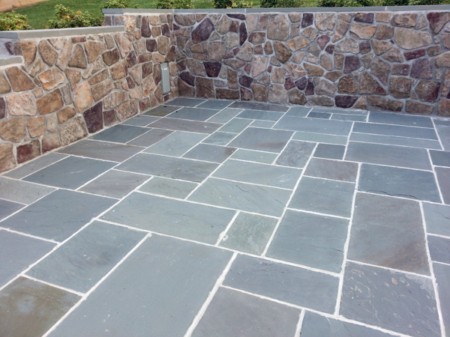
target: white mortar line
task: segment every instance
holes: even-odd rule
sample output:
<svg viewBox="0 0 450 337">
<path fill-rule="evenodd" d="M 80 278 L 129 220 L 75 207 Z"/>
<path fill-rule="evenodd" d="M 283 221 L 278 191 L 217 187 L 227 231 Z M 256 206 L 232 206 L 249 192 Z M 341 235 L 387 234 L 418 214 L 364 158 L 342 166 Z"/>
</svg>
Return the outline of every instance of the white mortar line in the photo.
<svg viewBox="0 0 450 337">
<path fill-rule="evenodd" d="M 216 242 L 215 246 L 219 246 L 222 241 L 235 221 L 236 221 L 237 217 L 240 215 L 241 211 L 237 211 L 230 221 L 226 227 L 223 232 L 220 233 L 217 241 Z"/>
<path fill-rule="evenodd" d="M 302 310 L 300 313 L 296 328 L 295 332 L 294 337 L 300 337 L 302 327 L 304 319 L 305 313 L 306 313 L 305 310 Z"/>
<path fill-rule="evenodd" d="M 46 154 L 51 153 L 55 153 L 65 156 L 47 165 L 45 165 L 34 171 L 20 178 L 14 178 L 3 175 L 3 177 L 17 180 L 24 181 L 24 179 L 39 171 L 59 162 L 65 159 L 70 155 L 58 151 L 62 148 L 58 148 L 53 150 L 46 153 Z M 10 171 L 9 172 L 15 171 L 15 170 L 23 167 L 30 163 L 34 162 L 33 161 L 29 161 L 21 165 Z M 45 153 L 43 156 L 39 156 L 34 159 L 38 159 L 41 158 L 45 156 Z"/>
<path fill-rule="evenodd" d="M 435 233 L 427 233 L 428 236 L 436 237 L 439 238 L 446 239 L 450 240 L 450 234 L 448 235 L 439 234 Z"/>
<path fill-rule="evenodd" d="M 330 218 L 340 219 L 348 221 L 350 220 L 350 217 L 347 217 L 335 215 L 332 214 L 315 211 L 308 210 L 299 208 L 286 207 L 286 209 L 292 211 L 300 213 L 304 213 L 317 215 Z"/>
<path fill-rule="evenodd" d="M 22 236 L 46 242 L 55 244 L 59 244 L 59 242 L 54 240 L 41 237 L 26 233 L 22 232 L 9 228 L 4 227 L 0 227 L 0 231 L 3 231 Z"/>
<path fill-rule="evenodd" d="M 18 276 L 21 277 L 26 278 L 32 281 L 40 283 L 46 285 L 50 287 L 56 288 L 65 292 L 71 293 L 76 295 L 80 297 L 81 298 L 84 294 L 84 293 L 76 291 L 72 289 L 68 288 L 49 282 L 39 279 L 36 278 L 24 273 L 22 273 Z"/>
<path fill-rule="evenodd" d="M 433 117 L 432 120 L 431 120 L 436 134 L 437 136 L 437 141 L 439 142 L 441 149 L 441 150 L 445 151 L 445 148 L 442 141 L 438 131 L 437 128 L 435 121 L 435 120 Z"/>
<path fill-rule="evenodd" d="M 352 124 L 348 136 L 347 134 L 347 139 L 344 150 L 343 159 L 341 160 L 345 160 L 345 159 L 347 155 L 348 150 L 350 142 L 350 138 L 353 132 L 354 127 L 355 123 L 356 122 L 352 122 Z"/>
<path fill-rule="evenodd" d="M 434 181 L 436 185 L 439 194 L 440 202 L 443 203 L 444 203 L 444 198 L 441 189 L 436 171 L 436 167 L 432 162 L 431 154 L 429 150 L 427 150 L 428 157 L 431 165 Z"/>
<path fill-rule="evenodd" d="M 408 275 L 421 278 L 430 279 L 432 278 L 432 276 L 425 274 L 420 274 L 415 272 L 399 269 L 394 268 L 386 266 L 379 265 L 368 263 L 363 261 L 359 261 L 348 258 L 347 261 L 348 262 L 362 266 L 367 266 L 373 268 L 381 269 L 386 271 Z"/>
</svg>

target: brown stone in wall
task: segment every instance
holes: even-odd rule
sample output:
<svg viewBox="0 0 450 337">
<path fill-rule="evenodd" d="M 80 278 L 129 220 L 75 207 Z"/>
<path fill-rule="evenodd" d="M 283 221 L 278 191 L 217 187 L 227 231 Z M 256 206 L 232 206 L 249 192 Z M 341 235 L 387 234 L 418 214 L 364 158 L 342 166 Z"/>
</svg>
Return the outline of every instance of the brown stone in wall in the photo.
<svg viewBox="0 0 450 337">
<path fill-rule="evenodd" d="M 112 81 L 113 80 L 108 79 L 96 85 L 91 87 L 92 96 L 95 102 L 97 102 L 107 95 L 108 94 L 114 89 L 114 85 Z"/>
<path fill-rule="evenodd" d="M 405 111 L 409 113 L 420 114 L 431 114 L 433 111 L 433 105 L 430 105 L 415 101 L 407 100 L 409 101 L 406 101 Z"/>
<path fill-rule="evenodd" d="M 107 69 L 105 69 L 101 71 L 92 76 L 88 81 L 88 82 L 91 86 L 99 83 L 105 80 L 109 77 L 109 74 Z"/>
<path fill-rule="evenodd" d="M 365 72 L 361 74 L 360 83 L 360 93 L 363 94 L 369 94 L 386 95 L 386 91 L 371 75 L 366 72 Z"/>
<path fill-rule="evenodd" d="M 448 52 L 446 52 L 437 56 L 435 60 L 436 64 L 437 67 L 442 68 L 440 67 L 445 67 L 450 68 L 450 51 Z"/>
<path fill-rule="evenodd" d="M 41 153 L 41 148 L 39 140 L 35 140 L 31 142 L 30 143 L 21 145 L 17 147 L 17 161 L 19 164 L 30 160 L 40 155 Z"/>
<path fill-rule="evenodd" d="M 116 111 L 114 110 L 106 110 L 108 111 L 103 111 L 103 118 L 104 124 L 105 126 L 109 126 L 115 124 L 117 121 Z"/>
<path fill-rule="evenodd" d="M 420 48 L 428 46 L 432 43 L 432 39 L 431 35 L 427 32 L 423 31 L 419 31 L 412 29 L 397 27 L 394 31 L 394 38 L 398 45 L 400 47 L 404 49 L 413 49 Z"/>
<path fill-rule="evenodd" d="M 414 13 L 409 13 L 405 14 L 397 14 L 393 16 L 392 22 L 394 26 L 404 27 L 409 28 L 415 27 L 417 22 L 417 19 L 418 15 Z"/>
<path fill-rule="evenodd" d="M 302 105 L 306 104 L 307 101 L 305 96 L 304 93 L 299 90 L 295 88 L 295 89 L 290 90 L 288 93 L 288 99 L 289 103 L 294 104 Z"/>
<path fill-rule="evenodd" d="M 36 115 L 36 100 L 34 95 L 30 92 L 26 92 L 24 93 L 11 93 L 5 97 L 7 105 L 8 114 L 12 116 L 31 115 Z"/>
<path fill-rule="evenodd" d="M 12 118 L 0 120 L 0 139 L 1 139 L 15 143 L 21 142 L 26 136 L 26 122 L 24 118 Z"/>
<path fill-rule="evenodd" d="M 403 107 L 403 102 L 386 98 L 385 97 L 377 96 L 369 96 L 368 95 L 367 100 L 368 105 L 386 110 L 399 112 L 402 111 Z"/>
<path fill-rule="evenodd" d="M 37 110 L 39 114 L 43 115 L 51 113 L 56 111 L 62 108 L 64 104 L 63 101 L 61 93 L 59 89 L 57 89 L 48 94 L 36 100 Z"/>
<path fill-rule="evenodd" d="M 81 80 L 81 72 L 78 70 L 70 69 L 66 69 L 65 72 L 65 74 L 72 88 Z"/>
<path fill-rule="evenodd" d="M 415 60 L 412 65 L 411 72 L 411 77 L 415 78 L 426 79 L 431 79 L 433 76 L 433 72 L 430 60 L 427 58 L 423 58 L 421 59 Z"/>
<path fill-rule="evenodd" d="M 2 94 L 10 92 L 11 88 L 7 79 L 4 74 L 0 72 L 0 94 Z"/>
<path fill-rule="evenodd" d="M 438 109 L 438 115 L 443 116 L 450 116 L 450 99 L 442 99 L 439 104 Z"/>
<path fill-rule="evenodd" d="M 65 78 L 64 77 L 64 73 L 60 70 L 57 68 L 52 68 L 50 69 L 45 71 L 38 75 L 38 78 L 41 83 L 43 88 L 46 90 L 51 90 L 53 89 L 64 82 Z"/>
<path fill-rule="evenodd" d="M 347 55 L 349 56 L 345 56 L 344 63 L 344 73 L 350 73 L 354 71 L 359 69 L 361 66 L 359 57 L 354 55 Z"/>
<path fill-rule="evenodd" d="M 1 172 L 12 169 L 16 166 L 16 162 L 14 157 L 13 148 L 13 144 L 1 143 L 0 144 L 0 172 Z"/>
<path fill-rule="evenodd" d="M 329 30 L 333 30 L 335 26 L 336 22 L 336 15 L 333 13 L 317 13 L 316 12 L 315 17 L 316 28 L 322 31 Z"/>
<path fill-rule="evenodd" d="M 399 63 L 405 61 L 401 52 L 398 48 L 394 47 L 382 55 L 382 58 L 389 62 L 395 62 Z"/>
<path fill-rule="evenodd" d="M 214 87 L 214 83 L 213 80 L 205 78 L 198 77 L 197 76 L 195 85 L 196 91 L 196 97 L 213 98 L 215 97 Z"/>
<path fill-rule="evenodd" d="M 19 47 L 22 55 L 24 59 L 26 65 L 30 65 L 35 59 L 37 51 L 37 47 L 34 41 L 30 41 L 24 40 L 26 41 L 20 41 L 19 43 Z"/>
<path fill-rule="evenodd" d="M 412 84 L 413 81 L 409 78 L 406 77 L 392 76 L 389 81 L 389 90 L 390 94 L 396 98 L 406 98 L 410 97 L 411 90 Z"/>
<path fill-rule="evenodd" d="M 104 43 L 96 41 L 92 41 L 88 40 L 85 44 L 85 46 L 87 57 L 88 63 L 92 63 L 93 62 L 105 51 L 106 47 Z"/>
<path fill-rule="evenodd" d="M 245 22 L 241 22 L 240 26 L 239 27 L 239 40 L 241 47 L 247 39 L 248 35 L 246 26 Z"/>
<path fill-rule="evenodd" d="M 415 91 L 418 97 L 422 100 L 426 102 L 433 102 L 437 100 L 439 92 L 440 87 L 440 83 L 434 81 L 428 80 L 420 80 L 415 88 Z"/>
<path fill-rule="evenodd" d="M 60 110 L 57 114 L 58 123 L 60 124 L 64 123 L 75 116 L 76 114 L 76 112 L 74 108 L 70 107 L 65 107 L 64 109 Z"/>
<path fill-rule="evenodd" d="M 369 23 L 373 23 L 374 21 L 374 14 L 372 13 L 356 13 L 355 16 L 354 21 L 358 22 Z"/>
<path fill-rule="evenodd" d="M 312 25 L 314 20 L 314 14 L 312 13 L 303 13 L 301 27 L 304 28 L 305 28 Z"/>
<path fill-rule="evenodd" d="M 73 98 L 74 104 L 78 112 L 82 112 L 84 111 L 92 105 L 94 101 L 91 90 L 91 87 L 88 82 L 82 82 L 80 83 L 74 87 L 72 97 L 73 95 Z"/>
<path fill-rule="evenodd" d="M 42 153 L 45 153 L 61 146 L 61 143 L 60 138 L 58 133 L 54 132 L 48 132 L 43 136 L 42 141 Z"/>
<path fill-rule="evenodd" d="M 76 44 L 72 52 L 72 56 L 68 64 L 71 67 L 79 68 L 84 69 L 87 67 L 87 61 L 86 56 L 84 52 L 84 50 L 82 46 L 78 44 L 77 46 Z"/>
<path fill-rule="evenodd" d="M 404 56 L 406 60 L 416 59 L 426 55 L 426 50 L 424 49 L 418 49 L 420 50 L 409 51 L 404 53 Z"/>
<path fill-rule="evenodd" d="M 392 74 L 395 75 L 401 75 L 405 76 L 409 75 L 410 71 L 410 65 L 408 64 L 396 64 L 392 65 Z"/>
<path fill-rule="evenodd" d="M 126 61 L 122 61 L 122 62 L 117 63 L 110 68 L 110 70 L 111 76 L 113 80 L 118 80 L 124 78 L 127 74 L 127 70 Z"/>
<path fill-rule="evenodd" d="M 55 64 L 58 58 L 58 54 L 48 42 L 49 41 L 43 40 L 38 44 L 38 49 L 42 59 L 47 65 L 51 66 Z"/>
<path fill-rule="evenodd" d="M 216 77 L 219 75 L 222 65 L 222 63 L 220 62 L 204 62 L 204 65 L 206 73 L 208 77 Z"/>
<path fill-rule="evenodd" d="M 283 41 L 287 40 L 287 39 L 289 35 L 289 29 L 290 25 L 288 20 L 286 16 L 281 14 L 277 14 L 277 15 L 270 16 L 269 19 L 267 29 L 267 35 L 268 39 L 275 40 Z"/>
<path fill-rule="evenodd" d="M 377 29 L 377 27 L 373 25 L 369 25 L 363 24 L 354 23 L 350 28 L 350 32 L 351 32 L 361 39 L 370 39 L 374 36 Z"/>
<path fill-rule="evenodd" d="M 120 55 L 118 49 L 112 49 L 114 50 L 104 52 L 102 55 L 104 61 L 106 65 L 110 66 L 114 64 L 119 61 L 120 57 Z"/>
<path fill-rule="evenodd" d="M 17 92 L 29 90 L 34 89 L 35 85 L 31 79 L 29 78 L 27 74 L 18 67 L 14 66 L 6 69 L 6 74 L 9 80 L 11 86 L 13 90 Z"/>
<path fill-rule="evenodd" d="M 392 26 L 386 25 L 377 25 L 377 30 L 374 37 L 379 40 L 387 40 L 392 38 L 394 33 L 394 29 Z"/>
<path fill-rule="evenodd" d="M 195 43 L 199 43 L 208 39 L 211 34 L 215 29 L 214 25 L 210 19 L 206 18 L 192 31 L 191 36 L 193 42 Z"/>
<path fill-rule="evenodd" d="M 309 76 L 321 76 L 324 74 L 324 70 L 320 67 L 309 63 L 304 63 L 304 67 L 307 72 Z"/>
<path fill-rule="evenodd" d="M 256 83 L 252 83 L 251 88 L 251 89 L 253 93 L 253 99 L 257 101 L 267 102 L 268 100 L 268 89 L 266 86 Z"/>
<path fill-rule="evenodd" d="M 348 76 L 344 76 L 339 80 L 338 87 L 338 92 L 341 93 L 348 93 L 350 94 L 359 92 L 358 91 L 359 85 L 358 80 L 354 77 L 350 75 L 346 75 Z"/>
<path fill-rule="evenodd" d="M 450 20 L 450 13 L 448 12 L 432 12 L 427 14 L 427 18 L 429 22 L 430 27 L 435 34 L 439 33 L 442 29 Z"/>
<path fill-rule="evenodd" d="M 0 97 L 0 119 L 3 119 L 6 115 L 6 105 L 5 101 L 3 97 Z"/>
<path fill-rule="evenodd" d="M 388 79 L 391 67 L 390 64 L 378 58 L 372 62 L 370 69 L 371 70 L 371 74 L 375 75 L 383 84 L 387 84 L 388 83 Z"/>
<path fill-rule="evenodd" d="M 65 124 L 61 124 L 60 131 L 60 137 L 61 145 L 64 146 L 74 142 L 74 141 L 78 140 L 87 136 L 87 131 L 85 123 L 83 118 L 80 116 L 68 120 Z"/>
<path fill-rule="evenodd" d="M 216 98 L 219 99 L 238 99 L 240 98 L 240 94 L 239 90 L 233 90 L 227 89 L 220 88 L 216 89 Z"/>
</svg>

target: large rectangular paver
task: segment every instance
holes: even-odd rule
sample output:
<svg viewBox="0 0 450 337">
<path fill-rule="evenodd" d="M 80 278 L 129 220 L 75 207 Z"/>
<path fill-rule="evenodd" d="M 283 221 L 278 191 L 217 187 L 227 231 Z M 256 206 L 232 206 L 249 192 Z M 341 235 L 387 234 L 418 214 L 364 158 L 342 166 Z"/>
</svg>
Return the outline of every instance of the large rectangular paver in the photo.
<svg viewBox="0 0 450 337">
<path fill-rule="evenodd" d="M 134 126 L 128 125 L 116 125 L 101 132 L 91 137 L 93 139 L 121 143 L 126 143 L 131 140 L 143 134 L 148 131 L 148 128 Z"/>
<path fill-rule="evenodd" d="M 13 202 L 8 201 L 6 200 L 0 199 L 0 220 L 1 220 L 8 216 L 17 211 L 21 208 L 25 206 L 25 205 Z M 0 225 L 1 227 L 1 223 Z"/>
<path fill-rule="evenodd" d="M 183 199 L 189 195 L 198 185 L 195 183 L 159 177 L 153 177 L 151 180 L 139 188 L 140 191 L 166 196 L 170 197 Z"/>
<path fill-rule="evenodd" d="M 183 156 L 186 158 L 188 158 L 221 163 L 234 153 L 236 149 L 235 148 L 206 144 L 199 144 Z"/>
<path fill-rule="evenodd" d="M 299 118 L 295 117 L 285 116 L 273 127 L 279 129 L 292 130 L 296 131 L 311 132 L 326 134 L 345 136 L 349 134 L 351 129 L 352 123 L 350 122 L 335 120 L 329 120 L 309 118 Z"/>
<path fill-rule="evenodd" d="M 187 151 L 198 143 L 205 138 L 205 135 L 200 133 L 194 133 L 188 132 L 176 131 L 169 135 L 164 138 L 144 151 L 144 152 L 158 154 L 174 156 L 181 156 Z"/>
<path fill-rule="evenodd" d="M 443 145 L 445 151 L 450 151 L 450 124 L 438 124 L 436 121 L 436 130 Z"/>
<path fill-rule="evenodd" d="M 0 177 L 0 197 L 16 203 L 29 204 L 47 195 L 55 190 L 55 188 L 43 186 L 28 182 L 14 179 L 10 179 L 5 177 Z"/>
<path fill-rule="evenodd" d="M 433 128 L 433 124 L 430 117 L 414 116 L 402 114 L 395 113 L 379 112 L 371 111 L 369 117 L 369 122 L 375 123 L 379 123 L 399 125 L 409 126 L 422 127 Z"/>
<path fill-rule="evenodd" d="M 215 115 L 208 119 L 208 122 L 217 123 L 226 123 L 228 122 L 236 116 L 243 110 L 241 109 L 226 108 Z"/>
<path fill-rule="evenodd" d="M 252 110 L 248 109 L 241 112 L 238 116 L 239 118 L 243 118 L 259 120 L 274 121 L 276 121 L 280 119 L 283 115 L 283 113 L 274 111 L 260 110 Z"/>
<path fill-rule="evenodd" d="M 252 123 L 252 121 L 247 119 L 238 118 L 234 118 L 231 120 L 222 127 L 220 129 L 221 132 L 236 133 L 238 133 L 244 130 L 248 125 Z"/>
<path fill-rule="evenodd" d="M 247 256 L 238 256 L 227 275 L 224 284 L 228 286 L 271 298 L 309 308 L 320 311 L 329 313 L 334 311 L 337 294 L 339 279 L 328 275 L 296 267 Z"/>
<path fill-rule="evenodd" d="M 247 161 L 251 161 L 255 162 L 264 163 L 270 164 L 271 163 L 276 159 L 277 155 L 276 153 L 259 151 L 249 150 L 244 149 L 240 149 L 235 152 L 232 156 L 233 159 L 238 159 Z"/>
<path fill-rule="evenodd" d="M 5 176 L 19 179 L 24 177 L 39 170 L 60 160 L 65 158 L 66 155 L 54 152 L 49 152 L 31 161 L 30 161 L 19 167 L 6 173 Z"/>
<path fill-rule="evenodd" d="M 206 298 L 231 257 L 230 253 L 222 250 L 175 239 L 155 236 L 145 242 L 115 270 L 113 274 L 107 279 L 48 336 L 53 337 L 69 337 L 92 336 L 99 337 L 120 336 L 147 337 L 151 336 L 166 337 L 183 337 Z"/>
<path fill-rule="evenodd" d="M 200 121 L 204 121 L 216 114 L 219 110 L 203 108 L 195 107 L 196 108 L 190 107 L 184 107 L 170 114 L 168 117 L 173 118 L 178 118 L 183 119 Z"/>
<path fill-rule="evenodd" d="M 129 142 L 128 144 L 133 145 L 139 146 L 146 147 L 150 146 L 158 142 L 172 133 L 172 131 L 162 129 L 158 129 L 154 128 L 156 129 L 151 129 L 145 133 Z"/>
<path fill-rule="evenodd" d="M 94 222 L 80 232 L 64 244 L 27 272 L 28 275 L 41 280 L 70 289 L 81 292 L 86 292 L 93 286 L 131 250 L 145 235 L 144 233 L 100 222 Z"/>
<path fill-rule="evenodd" d="M 244 131 L 235 139 L 230 143 L 230 146 L 249 149 L 265 151 L 272 152 L 280 152 L 285 146 L 289 140 L 293 132 L 286 131 L 257 128 L 252 128 L 250 127 Z"/>
<path fill-rule="evenodd" d="M 277 159 L 276 163 L 280 165 L 302 168 L 305 166 L 315 147 L 315 143 L 297 141 L 291 140 L 289 143 Z"/>
<path fill-rule="evenodd" d="M 340 314 L 348 318 L 401 333 L 419 337 L 440 337 L 440 332 L 434 292 L 431 280 L 423 277 L 403 274 L 403 273 L 349 263 L 344 276 Z"/>
<path fill-rule="evenodd" d="M 221 124 L 205 122 L 187 120 L 172 118 L 163 118 L 149 125 L 153 128 L 167 129 L 168 130 L 197 132 L 210 134 L 217 130 L 221 125 Z"/>
<path fill-rule="evenodd" d="M 150 110 L 145 112 L 144 115 L 157 116 L 165 116 L 181 108 L 179 106 L 165 105 L 161 105 L 159 106 L 154 108 Z"/>
<path fill-rule="evenodd" d="M 438 140 L 415 138 L 396 136 L 373 134 L 354 132 L 351 133 L 350 139 L 351 141 L 360 142 L 374 143 L 391 145 L 395 145 L 413 147 L 421 148 L 438 149 L 442 149 Z"/>
<path fill-rule="evenodd" d="M 437 136 L 434 129 L 428 128 L 416 127 L 412 127 L 397 125 L 380 124 L 372 123 L 364 123 L 356 122 L 353 129 L 353 132 L 358 132 L 363 133 L 383 135 L 392 136 L 398 136 L 415 138 L 437 140 Z"/>
<path fill-rule="evenodd" d="M 294 140 L 298 140 L 312 142 L 317 142 L 330 144 L 345 145 L 347 144 L 347 140 L 348 136 L 326 134 L 313 132 L 298 131 L 294 134 L 293 138 Z"/>
<path fill-rule="evenodd" d="M 221 232 L 225 230 L 228 224 L 234 216 L 235 212 L 228 210 L 176 200 L 169 199 L 140 193 L 133 193 L 122 201 L 101 218 L 134 227 L 158 232 L 179 237 L 211 243 L 215 243 Z"/>
<path fill-rule="evenodd" d="M 285 112 L 289 110 L 288 106 L 276 104 L 271 104 L 258 102 L 240 101 L 236 101 L 228 107 L 233 108 L 239 108 L 246 109 L 259 110 L 272 111 Z"/>
<path fill-rule="evenodd" d="M 355 163 L 317 158 L 312 158 L 307 168 L 306 167 L 305 175 L 311 176 L 319 178 L 323 178 L 342 181 L 354 182 L 356 180 L 358 168 L 358 164 Z"/>
<path fill-rule="evenodd" d="M 433 266 L 434 272 L 436 279 L 438 295 L 440 299 L 440 303 L 442 315 L 444 326 L 444 336 L 448 336 L 450 333 L 450 306 L 447 304 L 450 303 L 450 266 L 437 263 L 434 263 Z"/>
</svg>

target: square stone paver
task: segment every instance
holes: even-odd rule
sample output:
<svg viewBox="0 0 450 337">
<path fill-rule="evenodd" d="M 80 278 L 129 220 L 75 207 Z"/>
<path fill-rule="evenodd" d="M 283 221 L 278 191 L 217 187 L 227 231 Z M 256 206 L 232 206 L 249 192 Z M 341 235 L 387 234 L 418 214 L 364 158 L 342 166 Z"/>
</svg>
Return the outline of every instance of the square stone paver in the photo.
<svg viewBox="0 0 450 337">
<path fill-rule="evenodd" d="M 324 158 L 329 159 L 337 159 L 342 160 L 344 155 L 345 150 L 345 146 L 332 144 L 318 144 L 318 145 L 314 153 L 314 157 Z"/>
<path fill-rule="evenodd" d="M 293 132 L 286 131 L 257 128 L 249 128 L 244 131 L 235 139 L 230 143 L 230 146 L 235 147 L 257 150 L 272 152 L 280 152 L 285 146 L 289 140 Z"/>
<path fill-rule="evenodd" d="M 291 140 L 278 158 L 276 163 L 280 165 L 303 168 L 306 164 L 311 154 L 315 147 L 315 143 L 297 141 Z"/>
<path fill-rule="evenodd" d="M 126 143 L 148 131 L 148 128 L 120 124 L 115 126 L 114 126 L 103 131 L 91 137 L 93 139 L 121 143 Z"/>
<path fill-rule="evenodd" d="M 188 132 L 176 131 L 169 135 L 168 135 L 161 140 L 144 151 L 144 152 L 164 155 L 175 156 L 181 156 L 190 149 L 203 139 L 205 138 L 205 135 L 200 133 L 194 133 Z"/>
<path fill-rule="evenodd" d="M 206 144 L 199 144 L 183 156 L 186 158 L 188 158 L 221 163 L 234 153 L 236 149 L 235 148 L 219 146 Z"/>
<path fill-rule="evenodd" d="M 183 199 L 189 195 L 199 184 L 180 180 L 169 179 L 160 177 L 153 177 L 151 180 L 139 188 L 140 191 L 170 197 Z"/>
<path fill-rule="evenodd" d="M 317 158 L 312 158 L 307 168 L 306 167 L 305 175 L 319 178 L 323 178 L 342 181 L 355 182 L 357 176 L 358 166 L 356 163 L 340 161 Z"/>
</svg>

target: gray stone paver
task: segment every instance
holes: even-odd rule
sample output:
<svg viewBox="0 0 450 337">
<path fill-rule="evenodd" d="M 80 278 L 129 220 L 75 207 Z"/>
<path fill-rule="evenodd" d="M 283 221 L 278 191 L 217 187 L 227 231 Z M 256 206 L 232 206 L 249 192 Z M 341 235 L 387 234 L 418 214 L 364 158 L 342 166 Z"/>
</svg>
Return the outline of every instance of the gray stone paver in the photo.
<svg viewBox="0 0 450 337">
<path fill-rule="evenodd" d="M 450 122 L 444 119 L 360 110 L 295 106 L 180 97 L 88 138 L 48 154 L 0 176 L 0 336 L 41 336 L 52 327 L 49 337 L 112 336 L 188 336 L 237 336 L 274 336 L 309 337 L 387 336 L 444 337 L 450 333 L 449 287 L 450 267 Z M 52 329 L 54 324 L 72 307 L 73 311 Z M 78 294 L 94 289 L 80 303 Z"/>
</svg>

